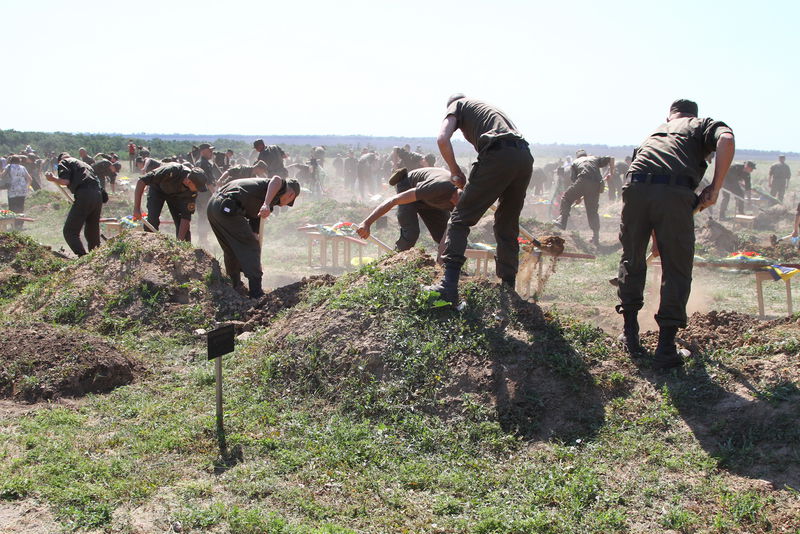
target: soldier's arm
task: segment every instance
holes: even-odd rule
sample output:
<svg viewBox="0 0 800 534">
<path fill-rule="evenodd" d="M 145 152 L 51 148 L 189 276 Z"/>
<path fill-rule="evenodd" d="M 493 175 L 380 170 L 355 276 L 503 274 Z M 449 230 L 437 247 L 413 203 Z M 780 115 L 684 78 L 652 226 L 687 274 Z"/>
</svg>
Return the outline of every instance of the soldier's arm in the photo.
<svg viewBox="0 0 800 534">
<path fill-rule="evenodd" d="M 609 160 L 607 167 L 607 171 L 604 178 L 606 180 L 610 179 L 615 171 L 615 158 L 610 156 L 609 157 L 608 156 Z"/>
<path fill-rule="evenodd" d="M 416 188 L 398 194 L 385 200 L 375 208 L 367 218 L 359 224 L 356 230 L 359 236 L 365 239 L 370 236 L 370 228 L 373 223 L 390 211 L 393 207 L 397 205 L 413 203 L 417 200 L 416 195 Z"/>
<path fill-rule="evenodd" d="M 182 218 L 180 220 L 178 234 L 178 240 L 185 240 L 186 236 L 190 230 L 190 226 L 191 220 Z"/>
<path fill-rule="evenodd" d="M 441 154 L 450 171 L 455 183 L 459 188 L 463 188 L 466 182 L 466 179 L 459 167 L 455 157 L 451 141 L 452 136 L 457 128 L 457 121 L 456 117 L 452 115 L 448 115 L 443 121 L 439 135 L 437 139 L 437 143 Z"/>
<path fill-rule="evenodd" d="M 268 217 L 271 212 L 270 204 L 274 199 L 278 192 L 284 184 L 284 180 L 278 176 L 274 176 L 269 184 L 265 198 L 259 213 L 259 217 L 264 218 Z"/>
<path fill-rule="evenodd" d="M 723 133 L 717 142 L 716 147 L 716 158 L 713 182 L 703 190 L 699 198 L 698 209 L 702 210 L 715 204 L 720 190 L 734 157 L 735 149 L 735 142 L 733 134 L 729 133 Z"/>
<path fill-rule="evenodd" d="M 134 203 L 133 214 L 134 220 L 138 220 L 141 216 L 141 199 L 146 185 L 140 178 L 137 182 L 134 193 Z"/>
</svg>

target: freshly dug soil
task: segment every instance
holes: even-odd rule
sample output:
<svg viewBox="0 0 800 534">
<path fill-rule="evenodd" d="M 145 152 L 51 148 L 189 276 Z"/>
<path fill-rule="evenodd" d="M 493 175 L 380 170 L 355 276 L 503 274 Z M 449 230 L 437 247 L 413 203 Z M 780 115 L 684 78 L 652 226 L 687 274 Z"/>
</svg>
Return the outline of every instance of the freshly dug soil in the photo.
<svg viewBox="0 0 800 534">
<path fill-rule="evenodd" d="M 800 263 L 800 249 L 789 241 L 785 240 L 766 247 L 758 247 L 757 249 L 765 257 L 780 263 Z"/>
<path fill-rule="evenodd" d="M 248 319 L 242 327 L 241 331 L 252 331 L 255 327 L 269 323 L 273 317 L 283 310 L 291 308 L 297 305 L 306 289 L 332 285 L 337 278 L 329 274 L 323 274 L 304 278 L 297 282 L 278 288 L 266 294 L 248 313 Z"/>
<path fill-rule="evenodd" d="M 783 206 L 779 205 L 777 206 L 773 206 L 757 214 L 754 223 L 754 228 L 758 230 L 774 230 L 779 223 L 792 222 L 794 213 Z M 786 227 L 792 227 L 789 223 Z"/>
<path fill-rule="evenodd" d="M 709 218 L 705 224 L 696 234 L 696 242 L 703 247 L 719 254 L 729 254 L 735 252 L 740 245 L 740 241 L 737 235 L 720 223 Z"/>
<path fill-rule="evenodd" d="M 102 338 L 76 330 L 44 324 L 18 325 L 8 323 L 0 327 L 0 396 L 30 402 L 55 399 L 61 397 L 79 397 L 89 393 L 102 393 L 110 391 L 117 387 L 131 383 L 142 368 L 136 359 Z"/>
</svg>

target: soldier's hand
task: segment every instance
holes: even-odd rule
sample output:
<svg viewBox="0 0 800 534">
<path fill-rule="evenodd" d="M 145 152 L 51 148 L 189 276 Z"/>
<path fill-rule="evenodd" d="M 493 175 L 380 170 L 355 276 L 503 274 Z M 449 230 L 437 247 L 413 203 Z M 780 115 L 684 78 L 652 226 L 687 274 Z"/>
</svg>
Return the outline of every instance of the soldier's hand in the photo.
<svg viewBox="0 0 800 534">
<path fill-rule="evenodd" d="M 713 205 L 717 202 L 719 191 L 714 188 L 714 187 L 710 185 L 705 187 L 699 196 L 698 201 L 697 210 L 701 211 Z"/>
<path fill-rule="evenodd" d="M 451 175 L 451 180 L 454 184 L 454 185 L 460 189 L 464 188 L 466 184 L 466 179 L 464 176 L 458 175 Z"/>
<path fill-rule="evenodd" d="M 363 224 L 359 224 L 356 228 L 356 232 L 361 238 L 366 240 L 370 235 L 370 226 L 362 223 Z"/>
<path fill-rule="evenodd" d="M 259 211 L 258 216 L 265 219 L 271 214 L 271 209 L 267 204 L 263 205 Z"/>
<path fill-rule="evenodd" d="M 141 220 L 142 218 L 142 214 L 141 210 L 134 209 L 133 212 L 133 220 L 136 221 Z"/>
<path fill-rule="evenodd" d="M 45 173 L 45 178 L 49 181 L 55 181 L 55 177 L 53 173 L 48 171 L 48 172 Z"/>
</svg>

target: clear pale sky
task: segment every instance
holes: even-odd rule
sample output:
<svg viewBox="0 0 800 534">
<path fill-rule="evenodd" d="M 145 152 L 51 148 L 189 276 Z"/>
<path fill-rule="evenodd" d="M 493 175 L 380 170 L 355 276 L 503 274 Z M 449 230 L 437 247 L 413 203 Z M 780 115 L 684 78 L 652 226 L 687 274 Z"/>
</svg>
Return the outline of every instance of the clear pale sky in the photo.
<svg viewBox="0 0 800 534">
<path fill-rule="evenodd" d="M 110 1 L 91 0 L 19 2 L 3 2 L 1 42 L 5 60 L 0 101 L 0 128 L 36 131 L 223 134 L 356 134 L 386 136 L 436 136 L 448 95 L 457 91 L 495 104 L 505 110 L 530 142 L 637 144 L 665 118 L 670 101 L 679 97 L 695 99 L 702 115 L 726 121 L 734 130 L 739 148 L 800 151 L 798 95 L 800 71 L 794 61 L 799 49 L 800 1 L 553 1 L 346 1 Z"/>
</svg>

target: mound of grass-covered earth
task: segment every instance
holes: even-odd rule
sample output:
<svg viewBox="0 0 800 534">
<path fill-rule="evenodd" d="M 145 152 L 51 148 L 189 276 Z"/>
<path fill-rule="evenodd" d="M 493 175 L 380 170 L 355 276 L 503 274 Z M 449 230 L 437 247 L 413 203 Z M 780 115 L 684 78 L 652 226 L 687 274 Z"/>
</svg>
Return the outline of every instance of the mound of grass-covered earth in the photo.
<svg viewBox="0 0 800 534">
<path fill-rule="evenodd" d="M 118 347 L 101 338 L 78 330 L 43 324 L 21 324 L 5 323 L 0 330 L 0 396 L 27 401 L 49 400 L 61 397 L 78 397 L 90 393 L 105 393 L 119 386 L 130 383 L 141 368 L 136 359 Z"/>
<path fill-rule="evenodd" d="M 211 324 L 215 319 L 234 318 L 249 308 L 251 302 L 238 294 L 223 279 L 218 262 L 205 251 L 175 240 L 165 235 L 131 231 L 122 233 L 87 255 L 27 287 L 8 309 L 12 313 L 29 313 L 39 319 L 63 324 L 86 325 L 103 333 L 119 333 L 142 324 L 153 330 L 185 332 Z"/>
<path fill-rule="evenodd" d="M 64 257 L 53 252 L 50 248 L 38 244 L 29 237 L 19 233 L 0 232 L 0 298 L 8 298 L 17 294 L 27 285 L 36 279 L 54 273 L 66 264 Z"/>
</svg>

